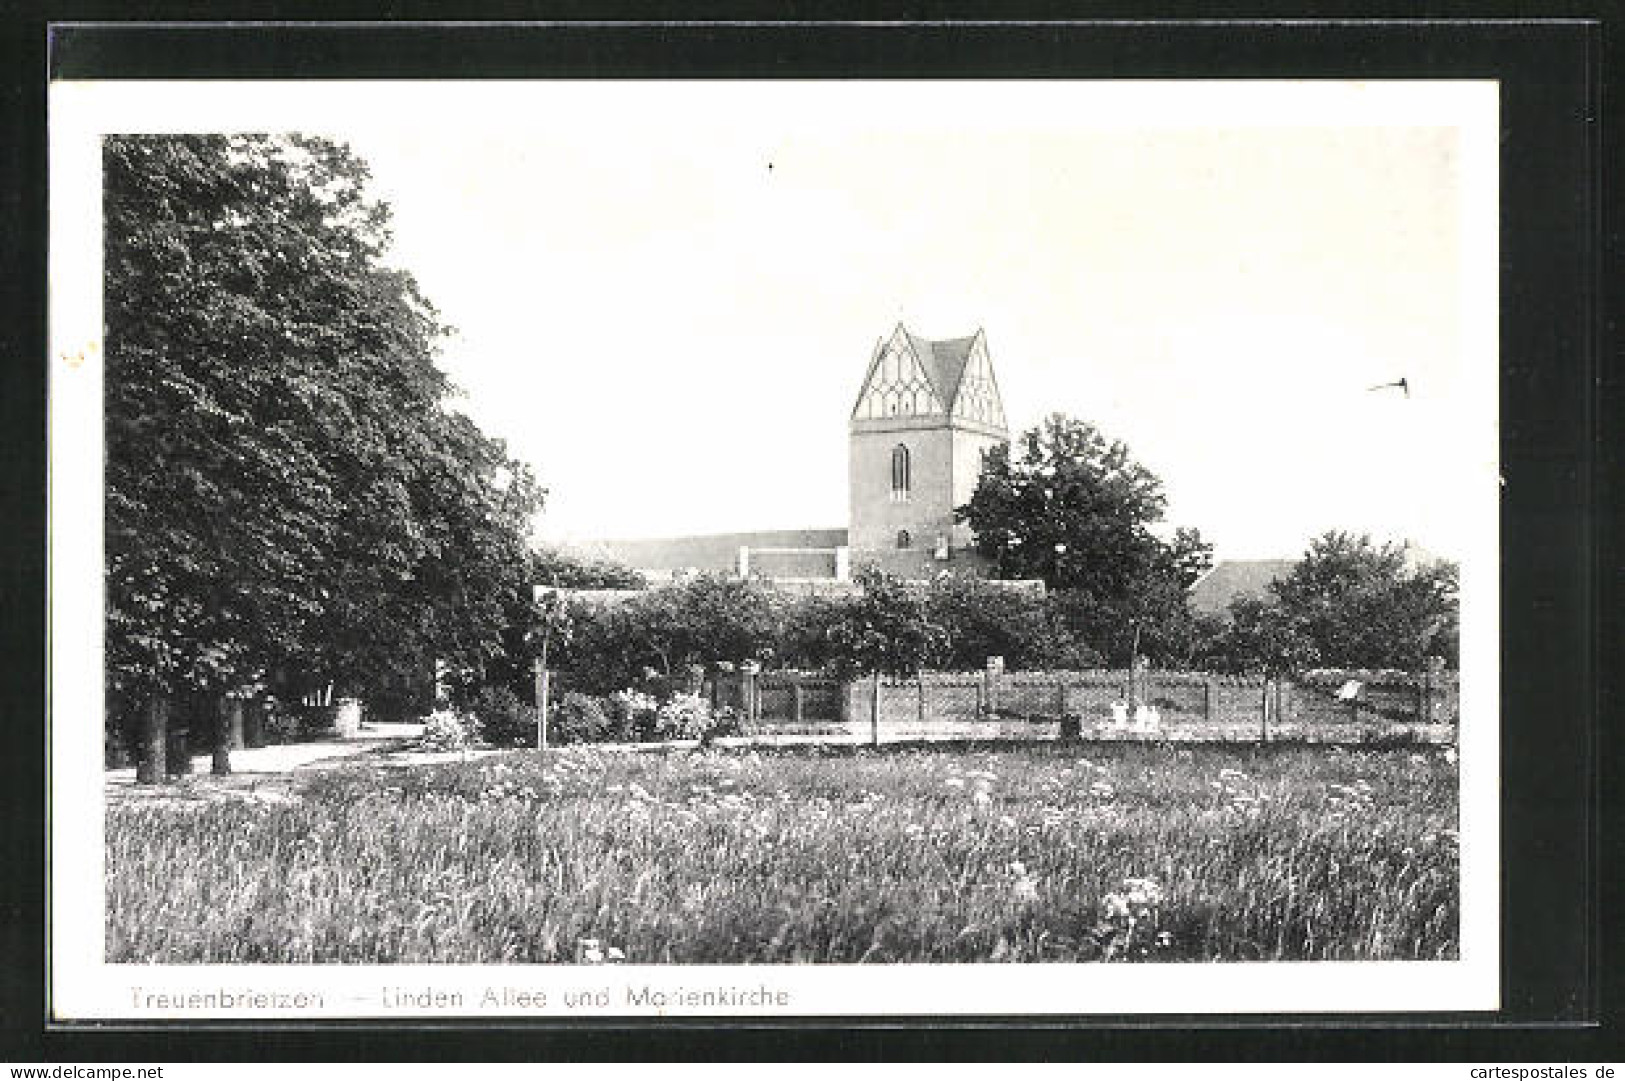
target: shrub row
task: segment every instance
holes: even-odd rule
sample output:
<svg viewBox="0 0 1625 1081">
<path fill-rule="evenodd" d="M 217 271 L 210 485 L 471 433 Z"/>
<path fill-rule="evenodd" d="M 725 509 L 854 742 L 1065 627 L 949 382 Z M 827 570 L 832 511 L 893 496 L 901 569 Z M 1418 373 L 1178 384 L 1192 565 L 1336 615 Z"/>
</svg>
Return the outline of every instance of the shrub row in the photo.
<svg viewBox="0 0 1625 1081">
<path fill-rule="evenodd" d="M 653 742 L 668 740 L 705 740 L 737 731 L 737 720 L 732 709 L 714 710 L 702 696 L 682 691 L 669 693 L 663 699 L 632 688 L 601 696 L 572 691 L 563 693 L 549 708 L 549 741 L 556 743 Z M 439 710 L 425 720 L 424 746 L 438 750 L 458 749 L 480 741 L 493 746 L 532 746 L 537 739 L 535 708 L 524 704 L 506 687 L 486 687 L 467 711 Z"/>
</svg>

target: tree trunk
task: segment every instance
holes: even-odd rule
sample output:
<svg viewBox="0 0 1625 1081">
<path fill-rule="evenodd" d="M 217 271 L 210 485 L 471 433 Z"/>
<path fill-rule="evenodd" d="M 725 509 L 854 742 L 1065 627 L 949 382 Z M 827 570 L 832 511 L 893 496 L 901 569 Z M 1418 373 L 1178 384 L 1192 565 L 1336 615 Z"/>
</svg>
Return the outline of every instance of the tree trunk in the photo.
<svg viewBox="0 0 1625 1081">
<path fill-rule="evenodd" d="M 142 720 L 141 745 L 138 751 L 137 768 L 137 782 L 144 784 L 163 783 L 167 773 L 166 766 L 167 737 L 169 702 L 164 694 L 154 694 L 147 701 Z"/>
<path fill-rule="evenodd" d="M 231 773 L 230 752 L 233 745 L 234 712 L 240 736 L 241 699 L 223 697 L 218 701 L 213 720 L 212 758 L 211 773 L 215 775 L 227 775 Z"/>
<path fill-rule="evenodd" d="M 246 748 L 244 717 L 244 699 L 235 696 L 228 699 L 227 705 L 228 727 L 228 749 L 232 751 L 239 751 Z"/>
<path fill-rule="evenodd" d="M 264 746 L 264 712 L 262 700 L 257 698 L 247 702 L 245 706 L 243 738 L 244 748 L 256 748 Z"/>
</svg>

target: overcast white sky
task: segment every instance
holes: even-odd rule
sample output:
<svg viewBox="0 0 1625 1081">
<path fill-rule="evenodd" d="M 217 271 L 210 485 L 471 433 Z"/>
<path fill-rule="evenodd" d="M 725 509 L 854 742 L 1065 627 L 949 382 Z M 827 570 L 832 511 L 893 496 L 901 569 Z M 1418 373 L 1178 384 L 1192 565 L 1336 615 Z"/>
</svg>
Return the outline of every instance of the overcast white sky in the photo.
<svg viewBox="0 0 1625 1081">
<path fill-rule="evenodd" d="M 546 537 L 622 536 L 845 524 L 847 417 L 874 341 L 900 321 L 926 337 L 953 337 L 985 327 L 1013 429 L 1060 409 L 1123 439 L 1167 484 L 1170 523 L 1198 526 L 1224 556 L 1296 555 L 1311 535 L 1333 526 L 1413 539 L 1444 555 L 1459 547 L 1448 493 L 1465 475 L 1460 134 L 1454 127 L 1356 124 L 1195 126 L 1135 125 L 1116 89 L 1109 123 L 1055 84 L 769 85 L 569 84 L 513 101 L 500 126 L 340 132 L 372 163 L 379 191 L 395 205 L 399 255 L 460 334 L 445 356 L 472 415 L 533 465 L 551 494 L 539 527 Z M 1413 395 L 1365 389 L 1405 376 Z"/>
<path fill-rule="evenodd" d="M 899 321 L 928 338 L 986 332 L 1014 430 L 1058 409 L 1119 436 L 1167 485 L 1170 524 L 1198 526 L 1224 557 L 1297 555 L 1311 536 L 1332 526 L 1415 540 L 1442 555 L 1459 550 L 1464 521 L 1453 495 L 1493 474 L 1494 307 L 1465 292 L 1476 229 L 1494 239 L 1494 186 L 1464 189 L 1463 102 L 1493 118 L 1494 91 L 1342 84 L 557 82 L 521 84 L 290 84 L 233 102 L 226 87 L 185 98 L 169 128 L 204 128 L 211 108 L 238 130 L 302 130 L 348 140 L 373 166 L 377 191 L 394 205 L 399 258 L 459 333 L 444 357 L 473 417 L 531 464 L 551 494 L 538 526 L 543 537 L 622 537 L 846 523 L 846 421 L 873 344 Z M 1405 376 L 1413 394 L 1365 389 Z"/>
</svg>

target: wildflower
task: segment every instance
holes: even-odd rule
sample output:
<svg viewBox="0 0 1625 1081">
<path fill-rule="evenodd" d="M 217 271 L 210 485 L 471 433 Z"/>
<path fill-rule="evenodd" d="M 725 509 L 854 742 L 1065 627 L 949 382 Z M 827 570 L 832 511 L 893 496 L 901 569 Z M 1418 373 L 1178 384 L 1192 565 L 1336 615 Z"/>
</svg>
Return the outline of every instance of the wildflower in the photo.
<svg viewBox="0 0 1625 1081">
<path fill-rule="evenodd" d="M 990 805 L 992 801 L 990 794 L 985 790 L 978 790 L 973 794 L 972 801 L 975 805 L 981 807 Z"/>
<path fill-rule="evenodd" d="M 963 788 L 965 783 L 963 779 L 959 777 L 949 777 L 944 782 L 946 786 L 954 788 Z"/>
<path fill-rule="evenodd" d="M 1014 828 L 1018 825 L 1016 819 L 1008 815 L 1000 817 L 1000 825 L 1006 828 Z"/>
<path fill-rule="evenodd" d="M 626 955 L 621 949 L 614 947 L 607 948 L 607 959 L 609 963 L 616 963 L 626 960 Z"/>
<path fill-rule="evenodd" d="M 1163 898 L 1162 888 L 1154 880 L 1139 878 L 1124 878 L 1124 887 L 1127 892 L 1127 902 L 1137 908 L 1159 906 Z"/>
<path fill-rule="evenodd" d="M 1450 765 L 1455 765 L 1457 761 L 1457 750 L 1453 747 L 1447 747 L 1443 754 L 1443 760 Z"/>
<path fill-rule="evenodd" d="M 1127 919 L 1131 915 L 1131 911 L 1128 900 L 1121 894 L 1113 892 L 1103 896 L 1101 904 L 1104 915 L 1107 920 Z"/>
</svg>

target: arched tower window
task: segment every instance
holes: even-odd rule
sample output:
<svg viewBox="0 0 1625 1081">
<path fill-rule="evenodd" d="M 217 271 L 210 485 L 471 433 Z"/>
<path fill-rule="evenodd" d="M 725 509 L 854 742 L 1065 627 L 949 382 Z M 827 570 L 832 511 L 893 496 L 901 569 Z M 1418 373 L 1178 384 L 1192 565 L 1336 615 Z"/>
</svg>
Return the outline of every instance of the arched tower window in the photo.
<svg viewBox="0 0 1625 1081">
<path fill-rule="evenodd" d="M 912 541 L 911 534 L 906 530 L 901 530 L 897 535 L 897 547 L 900 549 L 906 549 L 911 547 Z"/>
<path fill-rule="evenodd" d="M 894 448 L 891 458 L 891 501 L 896 502 L 908 502 L 911 485 L 911 470 L 910 453 L 906 445 L 900 444 Z"/>
</svg>

